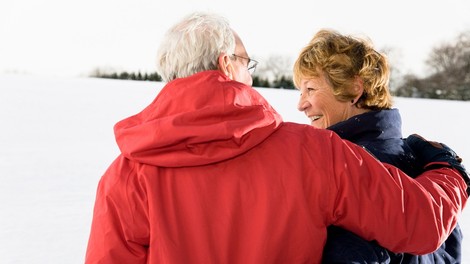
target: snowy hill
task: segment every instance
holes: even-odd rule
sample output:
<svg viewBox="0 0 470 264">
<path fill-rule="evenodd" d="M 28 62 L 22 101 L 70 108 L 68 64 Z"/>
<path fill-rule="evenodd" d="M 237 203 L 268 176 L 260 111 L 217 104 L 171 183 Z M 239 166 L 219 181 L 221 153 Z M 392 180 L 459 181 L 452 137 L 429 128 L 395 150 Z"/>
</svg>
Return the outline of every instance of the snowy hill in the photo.
<svg viewBox="0 0 470 264">
<path fill-rule="evenodd" d="M 0 118 L 2 125 L 0 132 L 0 262 L 4 264 L 64 264 L 83 263 L 97 184 L 101 175 L 118 153 L 112 129 L 116 122 L 139 111 L 153 100 L 163 84 L 159 83 L 96 79 L 36 77 L 13 75 L 0 75 Z M 470 102 L 396 98 L 396 106 L 402 112 L 404 136 L 416 132 L 427 138 L 444 142 L 454 149 L 464 159 L 464 163 L 470 168 L 470 140 L 467 136 L 470 125 Z M 258 89 L 287 121 L 307 123 L 305 116 L 296 110 L 299 93 L 293 90 Z M 463 263 L 470 263 L 470 209 L 466 208 L 460 222 L 465 237 Z"/>
</svg>

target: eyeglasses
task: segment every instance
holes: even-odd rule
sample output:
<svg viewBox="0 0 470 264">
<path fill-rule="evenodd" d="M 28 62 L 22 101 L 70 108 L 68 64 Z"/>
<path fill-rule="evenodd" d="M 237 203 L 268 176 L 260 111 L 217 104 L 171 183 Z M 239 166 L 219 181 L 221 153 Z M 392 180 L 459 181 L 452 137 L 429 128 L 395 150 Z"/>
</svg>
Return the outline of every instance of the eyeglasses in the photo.
<svg viewBox="0 0 470 264">
<path fill-rule="evenodd" d="M 250 74 L 252 74 L 254 73 L 258 63 L 259 62 L 253 59 L 241 56 L 235 55 L 237 54 L 232 54 L 233 57 L 238 58 L 244 59 L 248 61 L 247 64 L 247 70 L 248 70 Z"/>
</svg>

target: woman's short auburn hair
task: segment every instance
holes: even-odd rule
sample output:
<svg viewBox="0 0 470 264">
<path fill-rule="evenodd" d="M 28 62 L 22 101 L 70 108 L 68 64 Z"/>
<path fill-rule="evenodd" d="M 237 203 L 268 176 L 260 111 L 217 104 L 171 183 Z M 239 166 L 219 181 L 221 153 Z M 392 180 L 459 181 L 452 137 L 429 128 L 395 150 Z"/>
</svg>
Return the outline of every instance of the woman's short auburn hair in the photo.
<svg viewBox="0 0 470 264">
<path fill-rule="evenodd" d="M 311 41 L 302 50 L 294 65 L 293 72 L 293 80 L 296 87 L 299 87 L 301 79 L 309 79 L 315 77 L 319 77 L 323 75 L 333 88 L 333 93 L 339 101 L 349 101 L 357 96 L 352 88 L 354 84 L 354 80 L 358 77 L 362 79 L 364 91 L 357 103 L 358 107 L 375 110 L 390 109 L 392 105 L 392 97 L 389 91 L 389 83 L 390 71 L 387 59 L 385 55 L 375 51 L 370 40 L 362 39 L 343 35 L 333 30 L 328 30 L 324 29 L 317 32 Z"/>
</svg>

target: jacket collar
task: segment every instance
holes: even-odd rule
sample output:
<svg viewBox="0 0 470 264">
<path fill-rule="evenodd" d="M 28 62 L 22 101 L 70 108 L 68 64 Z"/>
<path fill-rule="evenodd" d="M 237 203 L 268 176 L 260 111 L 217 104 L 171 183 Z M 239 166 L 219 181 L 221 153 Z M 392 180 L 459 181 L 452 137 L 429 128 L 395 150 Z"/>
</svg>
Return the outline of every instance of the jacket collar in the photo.
<svg viewBox="0 0 470 264">
<path fill-rule="evenodd" d="M 115 126 L 116 141 L 123 155 L 132 160 L 157 166 L 174 167 L 203 165 L 228 159 L 247 151 L 263 141 L 279 127 L 282 121 L 281 117 L 255 89 L 240 83 L 229 79 L 218 71 L 206 71 L 187 77 L 174 80 L 168 83 L 160 92 L 153 102 L 141 112 L 119 122 Z"/>
<path fill-rule="evenodd" d="M 398 109 L 391 109 L 389 110 L 371 111 L 349 118 L 349 119 L 329 127 L 329 129 L 337 133 L 341 138 L 349 140 L 353 142 L 359 142 L 363 140 L 369 141 L 374 139 L 383 140 L 393 138 L 402 138 L 401 127 L 401 118 Z"/>
</svg>

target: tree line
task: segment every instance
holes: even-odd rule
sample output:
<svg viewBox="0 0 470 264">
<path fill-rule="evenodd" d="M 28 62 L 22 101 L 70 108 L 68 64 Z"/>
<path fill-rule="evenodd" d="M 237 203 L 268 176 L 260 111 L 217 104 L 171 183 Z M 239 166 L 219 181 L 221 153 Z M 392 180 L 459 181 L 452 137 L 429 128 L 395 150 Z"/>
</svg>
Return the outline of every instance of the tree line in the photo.
<svg viewBox="0 0 470 264">
<path fill-rule="evenodd" d="M 162 80 L 161 76 L 156 72 L 148 73 L 146 72 L 142 73 L 141 71 L 135 72 L 120 71 L 120 72 L 113 71 L 107 70 L 102 70 L 98 68 L 97 68 L 89 75 L 90 77 L 99 78 L 116 79 L 125 80 L 148 81 L 154 81 L 158 82 Z"/>
<path fill-rule="evenodd" d="M 434 46 L 424 64 L 429 68 L 429 73 L 424 77 L 419 77 L 414 74 L 410 74 L 400 75 L 399 69 L 391 63 L 391 67 L 392 71 L 390 83 L 390 91 L 395 96 L 438 99 L 461 100 L 465 101 L 470 100 L 470 30 L 460 34 L 453 40 Z M 292 79 L 292 60 L 286 56 L 274 55 L 265 60 L 257 69 L 253 76 L 253 86 L 257 87 L 291 89 L 295 89 Z M 120 71 L 122 72 L 113 72 L 96 69 L 89 75 L 93 77 L 130 80 L 151 81 L 162 81 L 161 76 L 156 72 L 149 73 Z M 391 51 L 382 51 L 386 54 Z"/>
<path fill-rule="evenodd" d="M 121 72 L 106 72 L 99 69 L 95 69 L 89 76 L 91 77 L 98 78 L 117 79 L 124 80 L 147 81 L 162 81 L 161 76 L 157 72 L 147 73 L 146 72 L 142 73 L 141 71 L 135 72 L 119 71 Z M 272 80 L 269 80 L 268 78 L 257 75 L 253 75 L 253 86 L 256 87 L 274 88 L 291 89 L 295 89 L 291 76 L 283 75 Z"/>
</svg>

